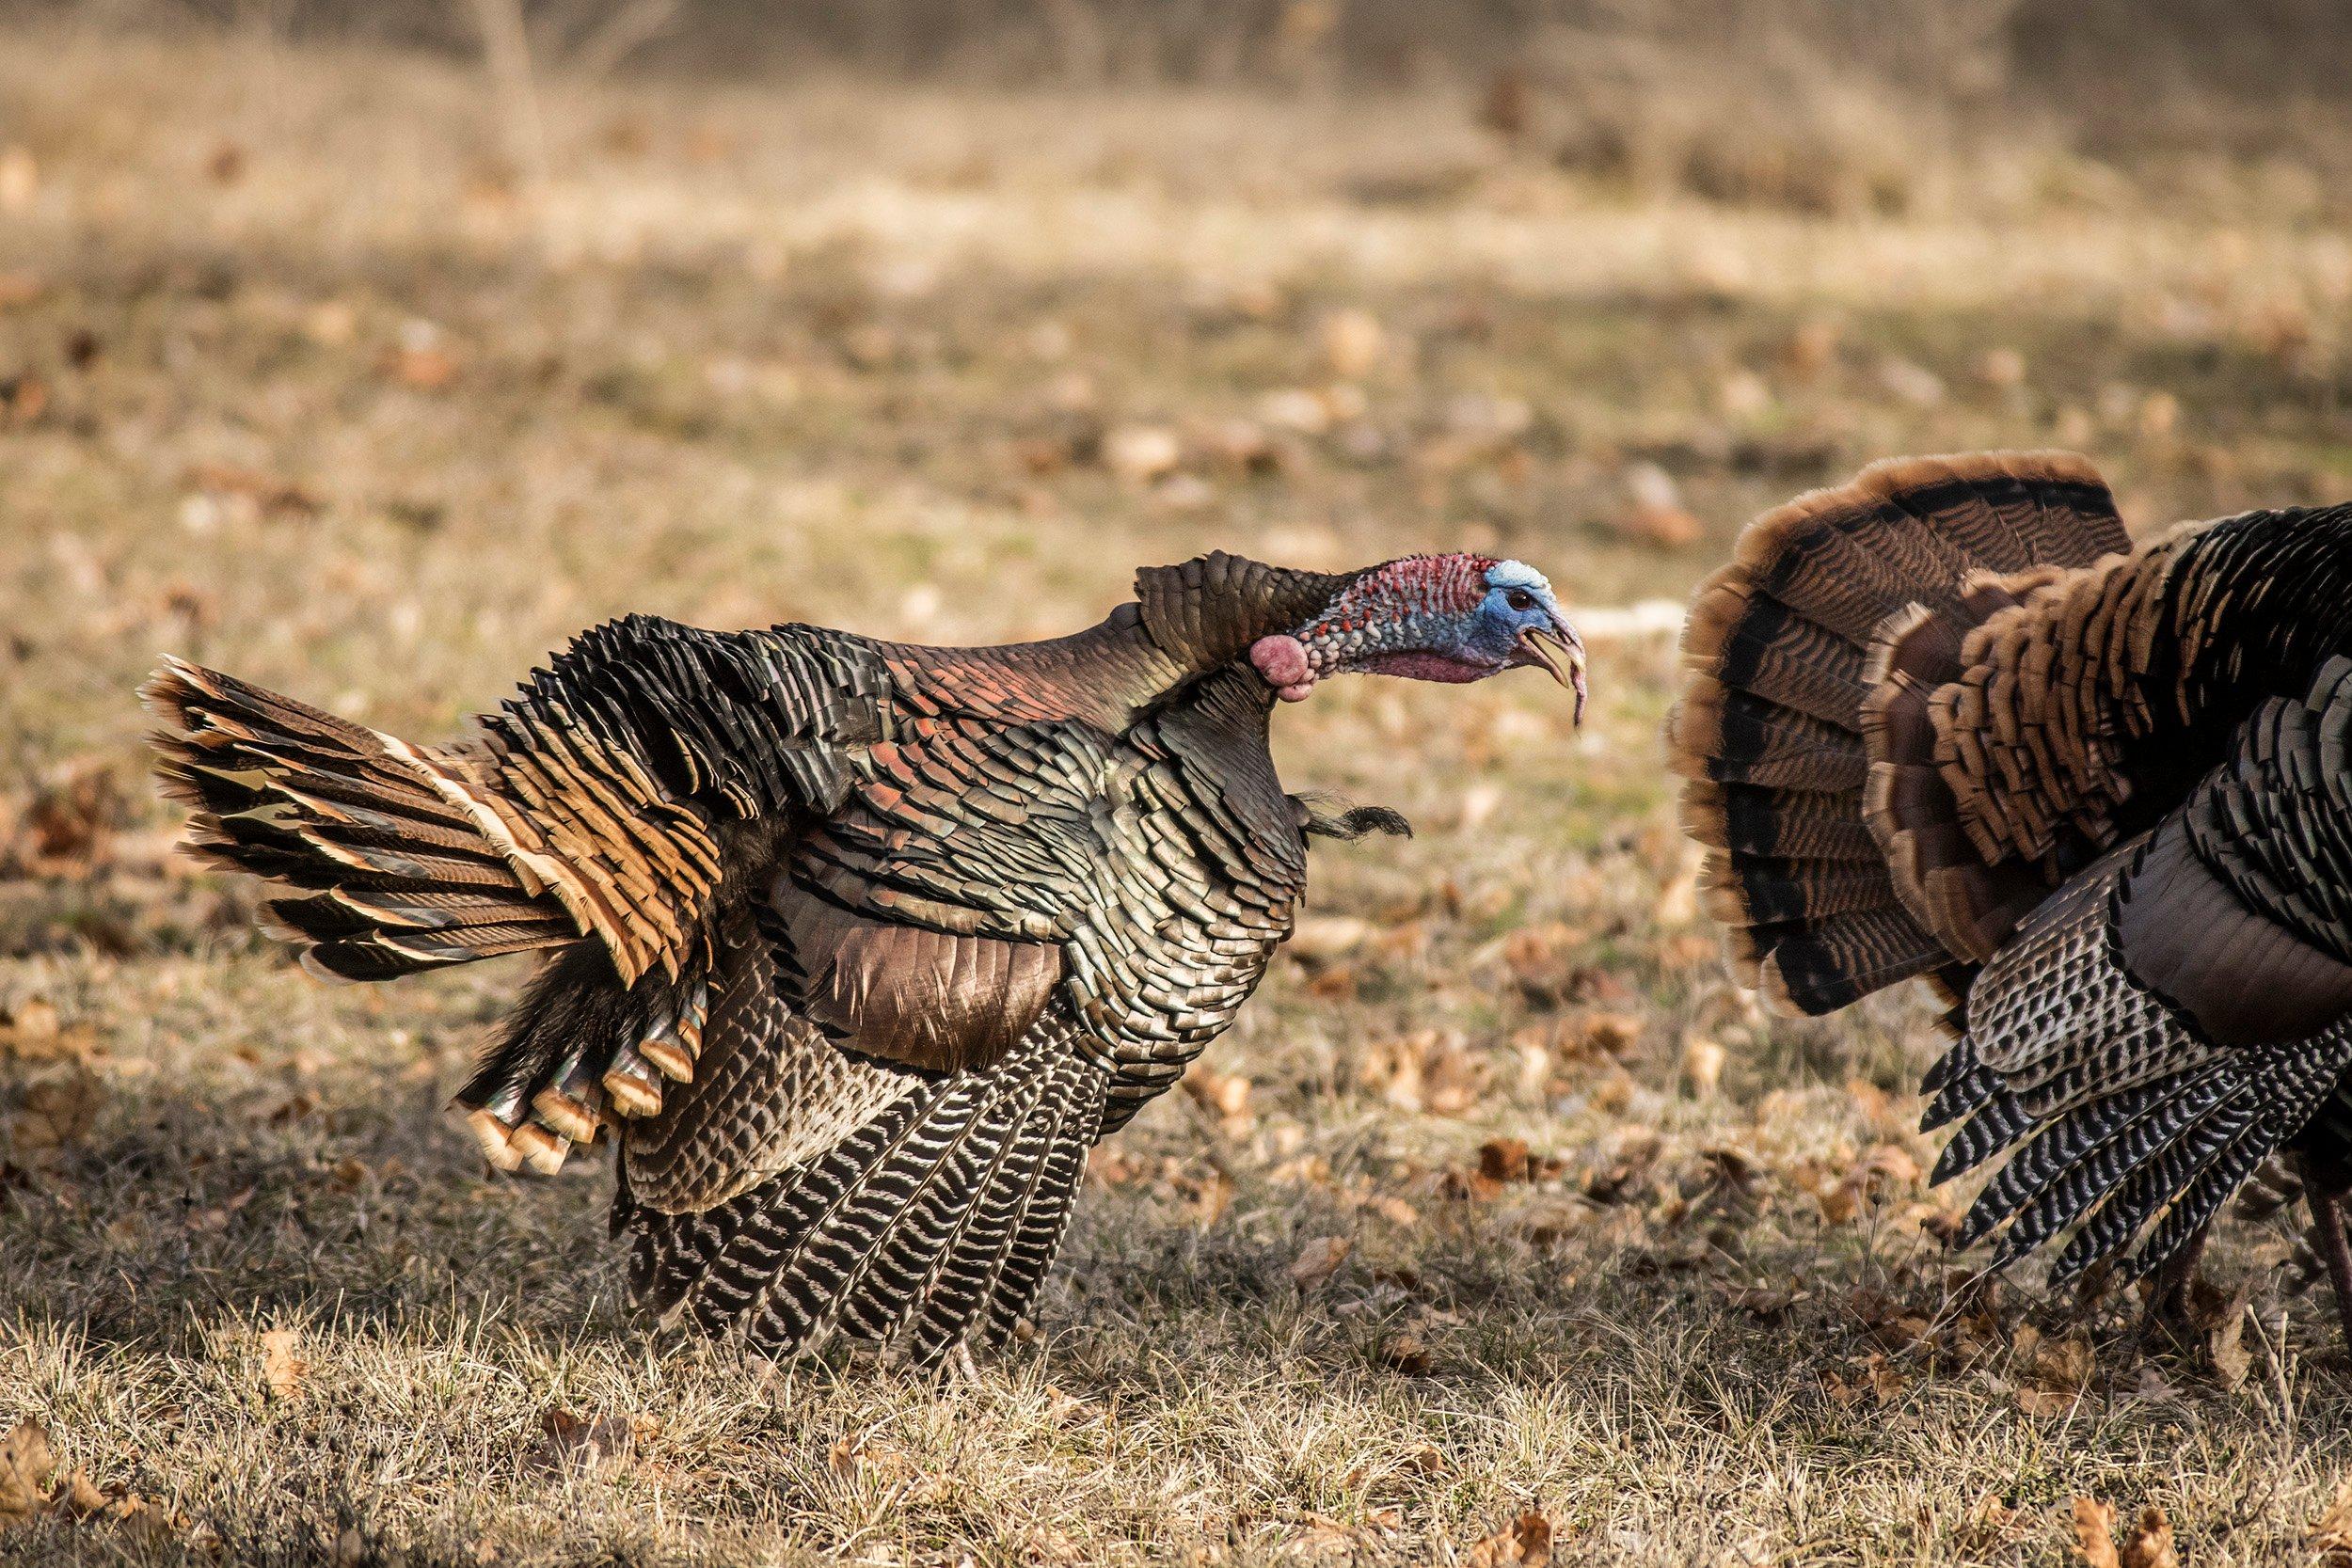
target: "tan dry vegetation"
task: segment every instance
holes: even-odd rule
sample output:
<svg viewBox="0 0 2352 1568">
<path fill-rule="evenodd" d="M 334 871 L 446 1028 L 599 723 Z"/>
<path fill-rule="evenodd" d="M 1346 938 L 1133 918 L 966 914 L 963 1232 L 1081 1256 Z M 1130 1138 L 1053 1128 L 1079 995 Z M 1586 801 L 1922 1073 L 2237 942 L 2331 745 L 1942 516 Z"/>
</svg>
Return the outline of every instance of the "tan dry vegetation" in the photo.
<svg viewBox="0 0 2352 1568">
<path fill-rule="evenodd" d="M 630 609 L 724 626 L 800 618 L 949 642 L 1073 627 L 1121 596 L 1129 569 L 1223 545 L 1311 565 L 1465 545 L 1534 560 L 1582 608 L 1681 596 L 1756 509 L 1889 451 L 2058 442 L 2095 452 L 2141 522 L 2352 492 L 2347 240 L 2328 229 L 1998 206 L 1926 221 L 1824 220 L 1623 198 L 1489 146 L 1451 100 L 1343 103 L 549 86 L 546 182 L 520 177 L 475 76 L 396 57 L 48 36 L 0 44 L 0 1427 L 36 1420 L 0 1457 L 0 1560 L 1000 1562 L 1176 1560 L 1664 1563 L 2069 1561 L 2091 1538 L 2153 1561 L 2156 1508 L 2186 1561 L 2273 1563 L 2346 1548 L 2346 1356 L 2281 1220 L 2238 1219 L 2216 1248 L 2209 1342 L 2186 1358 L 2144 1355 L 2119 1301 L 2078 1319 L 2020 1277 L 1985 1290 L 1933 1240 L 1961 1196 L 1925 1191 L 1912 1084 L 1935 1047 L 1909 998 L 1827 1024 L 1766 1020 L 1728 984 L 1677 835 L 1655 736 L 1674 672 L 1655 618 L 1597 613 L 1594 721 L 1578 735 L 1556 690 L 1528 677 L 1461 690 L 1344 682 L 1281 718 L 1288 777 L 1404 809 L 1420 836 L 1318 853 L 1313 917 L 1200 1079 L 1104 1148 L 1033 1341 L 946 1389 L 827 1364 L 761 1375 L 703 1342 L 647 1338 L 622 1307 L 599 1172 L 494 1180 L 437 1110 L 517 975 L 492 967 L 379 990 L 319 987 L 249 931 L 249 892 L 185 870 L 142 780 L 131 688 L 159 650 L 178 650 L 422 738 L 447 731 L 577 627 Z"/>
</svg>

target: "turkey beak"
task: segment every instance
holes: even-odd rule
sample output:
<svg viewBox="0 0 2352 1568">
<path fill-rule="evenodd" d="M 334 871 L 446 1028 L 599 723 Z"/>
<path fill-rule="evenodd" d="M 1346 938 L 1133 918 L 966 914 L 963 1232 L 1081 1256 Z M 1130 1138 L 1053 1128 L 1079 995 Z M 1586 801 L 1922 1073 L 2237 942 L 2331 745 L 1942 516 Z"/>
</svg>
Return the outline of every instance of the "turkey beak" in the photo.
<svg viewBox="0 0 2352 1568">
<path fill-rule="evenodd" d="M 1552 626 L 1530 627 L 1521 633 L 1520 645 L 1530 661 L 1545 669 L 1558 683 L 1574 692 L 1573 722 L 1581 726 L 1588 698 L 1587 668 L 1584 645 L 1573 627 L 1561 621 Z M 1556 647 L 1559 657 L 1551 651 Z"/>
</svg>

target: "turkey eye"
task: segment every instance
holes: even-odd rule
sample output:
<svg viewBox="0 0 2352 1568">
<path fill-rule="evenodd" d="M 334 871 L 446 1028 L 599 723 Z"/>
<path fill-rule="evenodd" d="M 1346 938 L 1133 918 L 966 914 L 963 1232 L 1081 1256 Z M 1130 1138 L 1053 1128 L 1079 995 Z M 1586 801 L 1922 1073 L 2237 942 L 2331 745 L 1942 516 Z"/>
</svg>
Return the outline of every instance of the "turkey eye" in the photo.
<svg viewBox="0 0 2352 1568">
<path fill-rule="evenodd" d="M 1525 611 L 1534 608 L 1535 601 L 1532 594 L 1522 589 L 1512 589 L 1507 592 L 1505 596 L 1507 605 L 1513 610 L 1518 611 Z"/>
</svg>

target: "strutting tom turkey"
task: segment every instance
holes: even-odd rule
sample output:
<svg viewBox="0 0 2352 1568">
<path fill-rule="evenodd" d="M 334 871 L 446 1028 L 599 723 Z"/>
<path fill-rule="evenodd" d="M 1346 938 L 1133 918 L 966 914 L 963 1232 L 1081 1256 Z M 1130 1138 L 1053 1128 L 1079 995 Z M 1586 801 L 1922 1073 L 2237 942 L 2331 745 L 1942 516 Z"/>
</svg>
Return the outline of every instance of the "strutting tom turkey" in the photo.
<svg viewBox="0 0 2352 1568">
<path fill-rule="evenodd" d="M 1939 1181 L 2007 1154 L 1963 1224 L 1961 1244 L 1997 1236 L 1996 1264 L 2063 1236 L 2056 1282 L 2108 1263 L 2124 1282 L 2153 1273 L 2152 1312 L 2173 1321 L 2208 1224 L 2233 1189 L 2276 1150 L 2296 1156 L 2347 1329 L 2352 1329 L 2352 1273 L 2340 1213 L 2352 1162 L 2352 507 L 2264 511 L 2181 527 L 2135 547 L 2095 470 L 2070 453 L 1999 452 L 1888 462 L 1760 518 L 1695 601 L 1684 639 L 1691 681 L 1668 730 L 1689 830 L 1708 847 L 1706 885 L 1747 973 L 1772 997 L 1803 1013 L 1825 1013 L 1910 976 L 1926 976 L 1948 1002 L 1953 1046 L 1929 1075 L 1927 1127 L 1959 1123 L 1934 1174 Z"/>
<path fill-rule="evenodd" d="M 545 961 L 459 1101 L 493 1164 L 554 1171 L 571 1149 L 618 1131 L 617 1228 L 633 1232 L 632 1284 L 643 1300 L 779 1354 L 842 1333 L 922 1366 L 1008 1332 L 1032 1301 L 1062 1236 L 1089 1148 L 1172 1083 L 1233 1017 L 1292 927 L 1311 836 L 1406 831 L 1393 812 L 1335 809 L 1283 792 L 1267 749 L 1270 710 L 1344 671 L 1460 682 L 1535 665 L 1584 693 L 1582 648 L 1545 578 L 1522 563 L 1464 555 L 1407 558 L 1347 575 L 1291 571 L 1218 554 L 1137 574 L 1135 597 L 1094 628 L 1051 641 L 966 650 L 903 645 L 803 625 L 725 634 L 635 616 L 586 632 L 458 744 L 419 747 L 174 658 L 146 684 L 164 789 L 195 807 L 188 844 L 205 859 L 278 883 L 264 918 L 315 973 L 372 981 L 505 954 L 537 952 Z"/>
</svg>

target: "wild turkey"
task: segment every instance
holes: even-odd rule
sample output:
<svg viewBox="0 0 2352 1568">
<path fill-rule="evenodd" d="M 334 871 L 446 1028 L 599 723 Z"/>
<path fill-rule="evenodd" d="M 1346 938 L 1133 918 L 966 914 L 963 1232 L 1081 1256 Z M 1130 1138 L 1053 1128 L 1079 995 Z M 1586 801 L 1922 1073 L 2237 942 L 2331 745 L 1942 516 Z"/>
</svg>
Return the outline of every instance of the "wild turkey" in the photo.
<svg viewBox="0 0 2352 1568">
<path fill-rule="evenodd" d="M 1747 974 L 1794 1010 L 1822 1014 L 1911 976 L 1926 976 L 1947 999 L 1955 1043 L 1927 1077 L 1926 1128 L 1961 1120 L 1933 1175 L 1941 1181 L 2010 1151 L 1963 1223 L 1961 1245 L 1998 1233 L 1996 1267 L 2071 1229 L 2052 1274 L 2059 1284 L 2111 1259 L 2119 1284 L 2156 1271 L 2151 1316 L 2174 1322 L 2208 1224 L 2230 1192 L 2275 1150 L 2301 1163 L 2323 1254 L 2352 1334 L 2352 1272 L 2340 1214 L 2352 1160 L 2352 506 L 2259 512 L 2182 527 L 2135 548 L 2097 472 L 2070 454 L 2030 452 L 1893 461 L 1763 516 L 1696 597 L 1684 639 L 1691 681 L 1668 731 L 1689 831 L 1709 848 L 1705 880 Z"/>
<path fill-rule="evenodd" d="M 619 1132 L 614 1230 L 633 1229 L 632 1288 L 649 1305 L 780 1355 L 841 1333 L 923 1367 L 1009 1332 L 1028 1307 L 1060 1241 L 1089 1148 L 1169 1085 L 1231 1022 L 1291 927 L 1306 873 L 1305 837 L 1409 832 L 1391 811 L 1334 809 L 1281 790 L 1267 749 L 1270 709 L 1343 671 L 1463 683 L 1532 664 L 1584 692 L 1582 649 L 1545 578 L 1521 563 L 1463 555 L 1408 558 L 1342 576 L 1293 571 L 1220 554 L 1137 574 L 1136 597 L 1091 629 L 1055 641 L 974 650 L 909 646 L 803 625 L 722 634 L 639 615 L 584 633 L 460 744 L 419 748 L 225 675 L 167 658 L 141 693 L 171 730 L 154 737 L 163 789 L 196 807 L 188 842 L 198 855 L 290 889 L 265 904 L 267 927 L 320 974 L 373 981 L 513 952 L 548 958 L 458 1101 L 494 1165 L 553 1172 L 572 1148 Z"/>
</svg>

